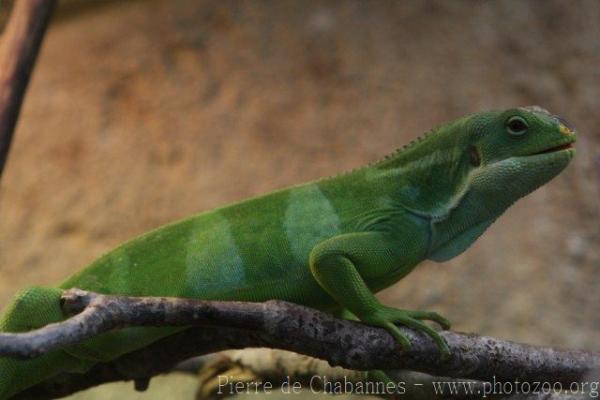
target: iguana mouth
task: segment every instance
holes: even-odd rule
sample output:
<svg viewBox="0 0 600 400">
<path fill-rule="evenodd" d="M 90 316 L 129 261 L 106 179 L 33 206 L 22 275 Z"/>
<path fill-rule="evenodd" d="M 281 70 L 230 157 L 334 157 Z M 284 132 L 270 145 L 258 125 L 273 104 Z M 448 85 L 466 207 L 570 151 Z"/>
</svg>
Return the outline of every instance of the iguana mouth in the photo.
<svg viewBox="0 0 600 400">
<path fill-rule="evenodd" d="M 535 155 L 550 153 L 568 149 L 573 148 L 573 144 L 574 143 L 570 142 L 564 144 L 549 148 L 550 149 L 543 150 L 532 154 Z"/>
</svg>

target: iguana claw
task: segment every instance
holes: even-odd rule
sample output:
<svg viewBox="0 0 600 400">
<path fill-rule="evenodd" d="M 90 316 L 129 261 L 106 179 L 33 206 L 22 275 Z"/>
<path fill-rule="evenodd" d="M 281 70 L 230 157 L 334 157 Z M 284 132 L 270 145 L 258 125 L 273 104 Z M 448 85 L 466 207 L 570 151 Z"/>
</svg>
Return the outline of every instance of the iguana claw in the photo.
<svg viewBox="0 0 600 400">
<path fill-rule="evenodd" d="M 444 329 L 448 329 L 451 326 L 448 320 L 436 313 L 432 312 L 403 310 L 389 307 L 383 307 L 369 316 L 360 317 L 362 321 L 368 324 L 385 328 L 396 340 L 404 350 L 408 349 L 411 345 L 410 341 L 404 333 L 398 328 L 397 324 L 401 324 L 425 333 L 435 342 L 440 352 L 442 360 L 447 359 L 450 355 L 450 350 L 444 338 L 436 331 L 421 320 L 430 320 L 436 322 Z"/>
</svg>

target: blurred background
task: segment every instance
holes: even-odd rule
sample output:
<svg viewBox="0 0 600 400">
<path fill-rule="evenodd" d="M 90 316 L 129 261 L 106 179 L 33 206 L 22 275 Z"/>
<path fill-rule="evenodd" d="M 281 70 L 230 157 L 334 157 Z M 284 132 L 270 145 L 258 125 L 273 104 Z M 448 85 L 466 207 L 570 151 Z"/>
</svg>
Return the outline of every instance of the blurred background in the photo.
<svg viewBox="0 0 600 400">
<path fill-rule="evenodd" d="M 398 284 L 380 294 L 386 304 L 438 311 L 454 322 L 453 329 L 530 343 L 600 351 L 600 2 L 596 1 L 334 1 L 111 1 L 67 0 L 60 5 L 49 28 L 24 104 L 0 190 L 0 308 L 20 289 L 32 285 L 53 285 L 126 239 L 175 219 L 264 192 L 351 169 L 384 156 L 440 123 L 480 110 L 537 104 L 568 119 L 578 130 L 577 157 L 561 175 L 513 207 L 466 253 L 445 264 L 425 263 Z"/>
</svg>

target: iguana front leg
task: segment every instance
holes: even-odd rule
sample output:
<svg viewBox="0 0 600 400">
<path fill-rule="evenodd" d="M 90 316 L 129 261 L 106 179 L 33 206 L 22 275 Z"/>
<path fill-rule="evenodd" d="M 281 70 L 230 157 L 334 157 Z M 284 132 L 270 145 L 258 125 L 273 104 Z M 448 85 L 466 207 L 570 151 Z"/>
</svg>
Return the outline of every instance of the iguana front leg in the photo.
<svg viewBox="0 0 600 400">
<path fill-rule="evenodd" d="M 449 322 L 436 313 L 431 312 L 404 310 L 382 305 L 367 286 L 364 280 L 373 281 L 398 274 L 398 268 L 411 268 L 397 240 L 389 234 L 378 232 L 359 232 L 336 236 L 317 245 L 312 251 L 310 257 L 310 266 L 313 276 L 329 295 L 341 306 L 347 309 L 365 323 L 385 328 L 406 350 L 410 345 L 409 340 L 395 324 L 401 324 L 422 331 L 431 337 L 439 348 L 443 359 L 451 353 L 444 339 L 433 329 L 422 321 L 430 320 L 439 324 L 445 329 L 449 328 Z"/>
</svg>

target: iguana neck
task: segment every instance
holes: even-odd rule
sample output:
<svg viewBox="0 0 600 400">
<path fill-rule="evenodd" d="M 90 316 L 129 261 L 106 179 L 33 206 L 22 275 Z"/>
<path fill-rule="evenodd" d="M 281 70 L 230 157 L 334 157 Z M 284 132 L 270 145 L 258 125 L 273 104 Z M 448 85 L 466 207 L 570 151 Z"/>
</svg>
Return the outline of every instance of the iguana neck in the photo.
<svg viewBox="0 0 600 400">
<path fill-rule="evenodd" d="M 445 218 L 451 210 L 455 207 L 466 192 L 469 174 L 472 169 L 465 149 L 469 146 L 459 141 L 460 135 L 455 134 L 462 126 L 462 119 L 440 127 L 426 134 L 400 150 L 369 166 L 371 170 L 370 175 L 391 188 L 396 201 L 409 211 L 420 216 L 436 220 Z"/>
</svg>

